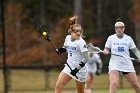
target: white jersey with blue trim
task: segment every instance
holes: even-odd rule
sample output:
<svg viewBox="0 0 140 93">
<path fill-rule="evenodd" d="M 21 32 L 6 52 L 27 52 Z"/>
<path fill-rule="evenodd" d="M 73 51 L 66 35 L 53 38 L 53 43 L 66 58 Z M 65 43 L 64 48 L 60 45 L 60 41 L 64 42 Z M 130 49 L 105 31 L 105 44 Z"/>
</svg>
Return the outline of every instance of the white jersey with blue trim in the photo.
<svg viewBox="0 0 140 93">
<path fill-rule="evenodd" d="M 82 38 L 81 36 L 78 40 L 72 41 L 71 40 L 71 35 L 67 35 L 64 43 L 64 47 L 65 47 L 68 53 L 68 57 L 67 61 L 68 63 L 72 68 L 73 69 L 80 63 L 83 58 L 82 52 L 88 51 L 86 44 L 86 43 Z M 85 69 L 85 65 L 84 67 L 80 69 L 80 71 L 84 71 Z"/>
<path fill-rule="evenodd" d="M 109 36 L 105 45 L 105 47 L 109 48 L 111 49 L 111 53 L 113 54 L 122 55 L 120 56 L 130 57 L 129 49 L 137 48 L 136 47 L 136 46 L 132 38 L 129 36 L 125 34 L 124 34 L 123 38 L 118 38 L 116 34 L 112 34 L 114 35 Z M 113 55 L 111 55 L 111 58 L 109 64 L 109 71 L 112 70 L 117 70 L 127 72 L 135 72 L 135 71 L 132 61 L 130 59 L 126 58 Z"/>
</svg>

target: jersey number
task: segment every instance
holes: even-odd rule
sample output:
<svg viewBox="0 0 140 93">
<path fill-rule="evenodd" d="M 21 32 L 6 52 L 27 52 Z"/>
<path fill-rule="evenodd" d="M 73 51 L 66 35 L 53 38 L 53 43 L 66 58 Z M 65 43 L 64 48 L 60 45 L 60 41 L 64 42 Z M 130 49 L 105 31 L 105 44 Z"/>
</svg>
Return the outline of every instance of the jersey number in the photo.
<svg viewBox="0 0 140 93">
<path fill-rule="evenodd" d="M 72 51 L 69 52 L 71 53 L 69 53 L 72 58 Z"/>
<path fill-rule="evenodd" d="M 118 47 L 118 52 L 124 52 L 124 47 Z"/>
</svg>

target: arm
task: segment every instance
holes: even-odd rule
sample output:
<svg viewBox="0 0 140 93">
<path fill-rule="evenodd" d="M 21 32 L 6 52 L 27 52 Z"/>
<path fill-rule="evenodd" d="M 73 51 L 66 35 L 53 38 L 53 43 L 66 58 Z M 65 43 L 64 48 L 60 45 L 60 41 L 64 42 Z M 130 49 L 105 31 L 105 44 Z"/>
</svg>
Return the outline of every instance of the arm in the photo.
<svg viewBox="0 0 140 93">
<path fill-rule="evenodd" d="M 103 51 L 104 55 L 108 55 L 111 51 L 110 52 L 111 49 L 107 47 L 105 47 Z"/>
<path fill-rule="evenodd" d="M 100 57 L 101 56 L 98 56 L 97 60 L 96 64 L 97 62 L 97 69 L 96 74 L 99 75 L 100 75 L 101 71 L 102 71 L 102 67 L 103 67 L 102 61 Z"/>
<path fill-rule="evenodd" d="M 111 51 L 111 43 L 112 39 L 110 35 L 107 39 L 106 43 L 105 44 L 105 49 L 104 47 L 103 53 L 104 55 L 108 55 Z"/>
<path fill-rule="evenodd" d="M 63 53 L 67 51 L 65 45 L 66 47 L 66 44 L 70 37 L 68 34 L 65 39 L 65 40 L 64 44 L 62 48 L 58 48 L 56 49 L 56 53 L 59 54 Z"/>
<path fill-rule="evenodd" d="M 64 47 L 56 49 L 57 54 L 60 54 L 66 52 L 66 49 Z"/>
<path fill-rule="evenodd" d="M 78 64 L 76 68 L 80 70 L 84 65 L 85 67 L 86 62 L 87 64 L 88 58 L 88 52 L 87 51 L 83 52 L 82 51 L 83 58 L 79 64 L 79 66 Z"/>
<path fill-rule="evenodd" d="M 76 68 L 71 71 L 71 73 L 74 77 L 78 71 L 83 67 L 84 67 L 88 60 L 88 52 L 86 51 L 81 53 L 83 54 L 83 58 L 80 63 L 76 66 Z"/>
<path fill-rule="evenodd" d="M 130 50 L 135 54 L 139 61 L 140 63 L 140 52 L 137 48 L 134 48 Z"/>
</svg>

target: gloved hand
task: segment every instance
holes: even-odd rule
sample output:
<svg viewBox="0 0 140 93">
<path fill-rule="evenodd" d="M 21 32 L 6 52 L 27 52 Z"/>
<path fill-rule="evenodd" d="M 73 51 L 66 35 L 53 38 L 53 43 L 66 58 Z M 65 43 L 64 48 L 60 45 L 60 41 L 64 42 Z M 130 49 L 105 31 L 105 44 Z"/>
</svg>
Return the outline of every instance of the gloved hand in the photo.
<svg viewBox="0 0 140 93">
<path fill-rule="evenodd" d="M 57 50 L 56 48 L 56 53 L 59 54 L 66 52 L 66 49 L 64 48 L 58 48 Z"/>
<path fill-rule="evenodd" d="M 75 74 L 79 71 L 76 67 L 75 69 L 71 70 L 70 74 L 72 74 L 73 76 L 77 75 Z"/>
<path fill-rule="evenodd" d="M 101 70 L 97 70 L 95 74 L 99 76 L 101 72 Z"/>
</svg>

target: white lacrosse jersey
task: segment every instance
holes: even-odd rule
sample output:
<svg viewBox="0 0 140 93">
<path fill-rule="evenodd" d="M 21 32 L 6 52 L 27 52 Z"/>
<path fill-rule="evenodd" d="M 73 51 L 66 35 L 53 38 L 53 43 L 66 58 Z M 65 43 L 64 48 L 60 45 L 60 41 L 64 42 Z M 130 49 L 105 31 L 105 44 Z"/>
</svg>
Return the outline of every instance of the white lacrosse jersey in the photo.
<svg viewBox="0 0 140 93">
<path fill-rule="evenodd" d="M 89 59 L 87 63 L 86 62 L 86 66 L 89 73 L 90 72 L 94 74 L 95 74 L 95 73 L 97 70 L 97 63 L 100 64 L 102 64 L 101 58 L 100 58 L 99 54 L 95 53 L 94 52 L 93 56 L 89 56 Z"/>
<path fill-rule="evenodd" d="M 82 52 L 88 51 L 86 44 L 86 43 L 82 38 L 81 36 L 78 40 L 72 41 L 71 40 L 71 35 L 67 35 L 64 43 L 64 47 L 65 47 L 68 53 L 68 57 L 67 61 L 70 66 L 74 69 L 78 64 L 79 66 L 79 64 L 83 58 Z M 83 68 L 81 68 L 79 72 L 82 71 L 86 71 L 85 65 Z"/>
<path fill-rule="evenodd" d="M 125 57 L 114 56 L 116 55 L 111 55 L 111 56 L 109 64 L 109 72 L 112 70 L 117 70 L 127 72 L 135 72 L 135 71 L 132 61 L 128 58 L 123 58 L 126 57 L 130 57 L 129 49 L 137 48 L 136 47 L 136 46 L 132 38 L 129 36 L 125 34 L 124 34 L 123 38 L 118 38 L 116 34 L 112 34 L 114 35 L 109 36 L 106 42 L 105 47 L 106 47 L 111 49 L 111 53 L 114 54 L 120 55 Z"/>
</svg>

